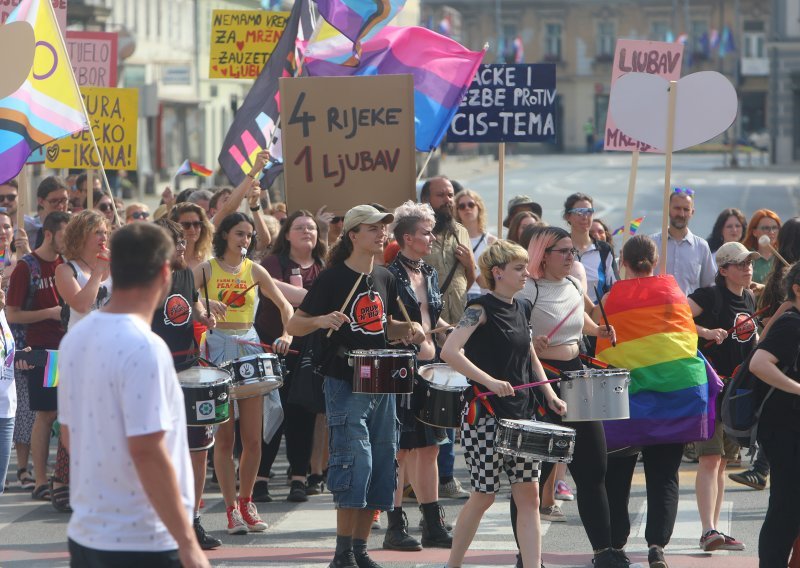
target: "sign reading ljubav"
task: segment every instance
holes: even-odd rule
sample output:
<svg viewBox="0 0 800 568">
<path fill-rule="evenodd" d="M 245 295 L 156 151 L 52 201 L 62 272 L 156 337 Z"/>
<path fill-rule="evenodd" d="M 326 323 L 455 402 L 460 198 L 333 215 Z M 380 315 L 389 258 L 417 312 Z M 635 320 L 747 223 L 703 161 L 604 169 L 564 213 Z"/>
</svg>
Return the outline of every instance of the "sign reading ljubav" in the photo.
<svg viewBox="0 0 800 568">
<path fill-rule="evenodd" d="M 618 39 L 616 46 L 611 81 L 612 94 L 615 82 L 623 75 L 633 72 L 657 75 L 662 77 L 668 81 L 680 79 L 684 45 L 680 43 L 672 43 L 625 39 Z M 625 151 L 660 152 L 649 144 L 635 140 L 618 128 L 610 112 L 607 115 L 604 142 L 604 150 Z"/>
<path fill-rule="evenodd" d="M 411 75 L 390 75 L 386 76 L 346 77 L 280 78 L 282 142 L 288 205 L 291 209 L 316 209 L 327 204 L 330 210 L 342 213 L 355 205 L 379 201 L 392 209 L 415 195 L 414 177 L 415 171 L 413 84 Z"/>
<path fill-rule="evenodd" d="M 474 142 L 540 142 L 555 141 L 555 122 L 556 72 L 554 64 L 482 64 L 464 97 L 447 133 L 447 140 L 451 142 L 469 141 Z"/>
</svg>

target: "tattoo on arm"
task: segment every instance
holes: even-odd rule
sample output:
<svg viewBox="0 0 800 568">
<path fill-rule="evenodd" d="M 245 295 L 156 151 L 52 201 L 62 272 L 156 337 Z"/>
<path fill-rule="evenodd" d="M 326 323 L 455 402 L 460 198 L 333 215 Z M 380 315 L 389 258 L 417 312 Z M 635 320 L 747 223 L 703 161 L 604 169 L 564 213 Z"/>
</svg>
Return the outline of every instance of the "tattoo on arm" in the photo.
<svg viewBox="0 0 800 568">
<path fill-rule="evenodd" d="M 459 328 L 465 328 L 474 327 L 478 325 L 480 318 L 482 312 L 480 308 L 470 307 L 467 308 L 457 326 Z"/>
</svg>

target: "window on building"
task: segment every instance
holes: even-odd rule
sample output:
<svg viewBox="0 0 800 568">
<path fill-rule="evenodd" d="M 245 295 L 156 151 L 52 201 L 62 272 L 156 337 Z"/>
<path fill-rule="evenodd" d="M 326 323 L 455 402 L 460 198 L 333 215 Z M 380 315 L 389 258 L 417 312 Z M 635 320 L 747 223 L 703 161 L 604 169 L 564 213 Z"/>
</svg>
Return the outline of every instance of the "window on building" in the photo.
<svg viewBox="0 0 800 568">
<path fill-rule="evenodd" d="M 598 59 L 609 58 L 613 58 L 616 35 L 615 28 L 615 24 L 612 22 L 599 22 L 597 26 L 596 49 L 596 55 Z"/>
<path fill-rule="evenodd" d="M 706 20 L 694 20 L 691 22 L 690 35 L 688 49 L 697 57 L 710 57 L 710 41 L 708 28 L 708 24 Z"/>
<path fill-rule="evenodd" d="M 667 21 L 652 21 L 650 28 L 650 39 L 654 41 L 668 41 L 668 34 L 670 33 L 669 24 Z"/>
<path fill-rule="evenodd" d="M 545 59 L 549 61 L 561 61 L 562 37 L 562 25 L 559 23 L 549 23 L 545 25 L 545 45 L 544 49 Z"/>
<path fill-rule="evenodd" d="M 743 27 L 743 44 L 742 49 L 743 57 L 748 58 L 766 58 L 766 49 L 765 47 L 766 35 L 764 27 L 764 22 L 760 21 L 745 21 Z"/>
</svg>

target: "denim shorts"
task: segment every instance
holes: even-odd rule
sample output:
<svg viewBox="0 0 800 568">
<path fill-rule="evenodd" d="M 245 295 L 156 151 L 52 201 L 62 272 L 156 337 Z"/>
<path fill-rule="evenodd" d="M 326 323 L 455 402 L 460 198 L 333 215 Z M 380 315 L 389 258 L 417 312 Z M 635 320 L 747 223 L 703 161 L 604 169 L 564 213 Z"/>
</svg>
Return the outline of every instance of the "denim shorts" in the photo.
<svg viewBox="0 0 800 568">
<path fill-rule="evenodd" d="M 396 454 L 399 438 L 399 422 L 396 417 L 395 396 L 391 394 L 353 394 L 350 380 L 342 380 L 328 376 L 324 382 L 330 454 L 328 467 L 327 484 L 337 506 L 341 508 L 392 510 L 397 480 L 397 469 Z"/>
</svg>

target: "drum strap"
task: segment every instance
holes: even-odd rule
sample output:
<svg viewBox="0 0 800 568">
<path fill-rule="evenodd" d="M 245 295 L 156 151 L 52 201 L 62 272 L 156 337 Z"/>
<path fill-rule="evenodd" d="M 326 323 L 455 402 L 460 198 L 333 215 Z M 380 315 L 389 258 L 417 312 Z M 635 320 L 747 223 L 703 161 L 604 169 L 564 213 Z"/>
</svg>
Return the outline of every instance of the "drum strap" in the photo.
<svg viewBox="0 0 800 568">
<path fill-rule="evenodd" d="M 492 406 L 486 397 L 480 397 L 478 400 L 484 407 L 489 414 L 493 417 L 495 417 L 495 413 Z M 473 391 L 476 397 L 481 392 L 478 388 L 477 385 L 473 385 Z"/>
</svg>

